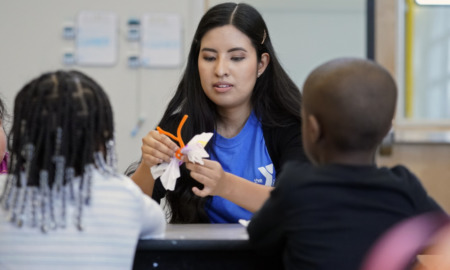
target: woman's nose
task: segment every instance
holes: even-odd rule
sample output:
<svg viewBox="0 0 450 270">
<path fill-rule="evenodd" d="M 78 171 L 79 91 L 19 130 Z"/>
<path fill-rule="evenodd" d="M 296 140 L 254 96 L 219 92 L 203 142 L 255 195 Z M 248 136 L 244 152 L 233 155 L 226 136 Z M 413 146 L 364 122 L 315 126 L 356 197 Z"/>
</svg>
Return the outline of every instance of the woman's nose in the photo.
<svg viewBox="0 0 450 270">
<path fill-rule="evenodd" d="M 215 68 L 215 72 L 218 77 L 228 76 L 229 71 L 228 70 L 228 64 L 226 60 L 222 58 L 218 58 L 216 64 Z"/>
</svg>

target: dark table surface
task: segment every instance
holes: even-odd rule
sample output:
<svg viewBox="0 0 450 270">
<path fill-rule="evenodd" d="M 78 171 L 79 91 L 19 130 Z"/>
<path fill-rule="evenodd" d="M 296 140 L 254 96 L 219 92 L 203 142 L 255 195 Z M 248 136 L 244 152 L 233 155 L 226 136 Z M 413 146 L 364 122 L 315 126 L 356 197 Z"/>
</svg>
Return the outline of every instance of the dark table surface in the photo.
<svg viewBox="0 0 450 270">
<path fill-rule="evenodd" d="M 229 270 L 242 269 L 282 269 L 279 253 L 267 253 L 256 250 L 252 247 L 248 240 L 249 238 L 245 227 L 240 224 L 168 224 L 165 236 L 160 239 L 143 239 L 138 242 L 133 268 L 134 270 L 149 269 L 225 269 Z"/>
</svg>

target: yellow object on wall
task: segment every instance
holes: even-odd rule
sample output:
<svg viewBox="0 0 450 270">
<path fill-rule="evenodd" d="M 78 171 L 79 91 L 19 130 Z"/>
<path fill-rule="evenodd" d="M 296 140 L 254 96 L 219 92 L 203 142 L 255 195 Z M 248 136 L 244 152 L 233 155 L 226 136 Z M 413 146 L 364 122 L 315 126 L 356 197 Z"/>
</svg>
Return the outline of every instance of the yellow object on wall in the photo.
<svg viewBox="0 0 450 270">
<path fill-rule="evenodd" d="M 405 118 L 410 118 L 413 116 L 414 94 L 414 89 L 413 64 L 414 34 L 414 18 L 415 7 L 416 3 L 412 0 L 406 0 L 405 33 L 405 113 Z"/>
</svg>

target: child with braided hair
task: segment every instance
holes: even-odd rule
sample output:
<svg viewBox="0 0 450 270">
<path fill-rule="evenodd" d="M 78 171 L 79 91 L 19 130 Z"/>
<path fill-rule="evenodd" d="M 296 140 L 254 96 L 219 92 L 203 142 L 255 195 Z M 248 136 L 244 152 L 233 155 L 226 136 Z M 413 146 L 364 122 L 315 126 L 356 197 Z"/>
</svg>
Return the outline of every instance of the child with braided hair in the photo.
<svg viewBox="0 0 450 270">
<path fill-rule="evenodd" d="M 0 190 L 0 269 L 131 269 L 136 245 L 139 238 L 149 238 L 160 237 L 164 234 L 166 222 L 162 209 L 155 201 L 143 194 L 139 188 L 131 179 L 116 172 L 115 161 L 113 112 L 107 95 L 93 79 L 78 71 L 57 71 L 43 74 L 26 84 L 16 96 L 12 125 L 8 146 L 10 153 L 9 173 L 0 177 L 0 185 L 5 184 Z"/>
</svg>

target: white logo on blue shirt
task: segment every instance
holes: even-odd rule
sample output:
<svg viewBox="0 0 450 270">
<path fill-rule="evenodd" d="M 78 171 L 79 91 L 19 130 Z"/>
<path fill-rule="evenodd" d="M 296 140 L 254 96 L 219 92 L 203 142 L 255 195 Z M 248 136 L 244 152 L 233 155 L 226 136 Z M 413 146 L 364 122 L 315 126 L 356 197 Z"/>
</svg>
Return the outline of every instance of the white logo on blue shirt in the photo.
<svg viewBox="0 0 450 270">
<path fill-rule="evenodd" d="M 209 152 L 211 160 L 218 161 L 222 166 L 223 170 L 227 172 L 262 185 L 272 186 L 276 180 L 276 172 L 266 146 L 262 129 L 260 122 L 252 111 L 247 122 L 239 133 L 234 137 L 230 138 L 226 138 L 215 132 L 212 147 L 213 150 Z M 237 223 L 239 219 L 250 219 L 253 213 L 219 196 L 214 196 L 206 208 L 209 218 L 212 223 Z"/>
<path fill-rule="evenodd" d="M 269 164 L 269 165 L 263 167 L 259 167 L 258 169 L 261 173 L 266 179 L 265 180 L 265 186 L 272 186 L 273 182 L 273 164 Z"/>
</svg>

